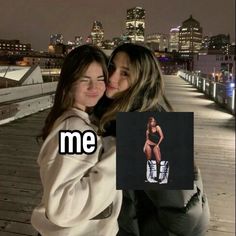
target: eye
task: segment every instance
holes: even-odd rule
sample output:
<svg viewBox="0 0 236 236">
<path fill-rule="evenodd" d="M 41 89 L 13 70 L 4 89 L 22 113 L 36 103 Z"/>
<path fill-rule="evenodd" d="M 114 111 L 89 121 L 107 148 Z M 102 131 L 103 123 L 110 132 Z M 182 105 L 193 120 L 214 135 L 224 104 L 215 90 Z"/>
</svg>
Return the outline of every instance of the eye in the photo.
<svg viewBox="0 0 236 236">
<path fill-rule="evenodd" d="M 104 82 L 105 78 L 103 77 L 99 77 L 98 79 L 97 77 L 97 81 L 101 81 Z"/>
<path fill-rule="evenodd" d="M 81 82 L 90 82 L 90 79 L 88 78 L 83 77 L 78 81 Z"/>
<path fill-rule="evenodd" d="M 121 71 L 121 76 L 127 77 L 128 75 L 129 77 L 129 73 L 126 71 Z"/>
</svg>

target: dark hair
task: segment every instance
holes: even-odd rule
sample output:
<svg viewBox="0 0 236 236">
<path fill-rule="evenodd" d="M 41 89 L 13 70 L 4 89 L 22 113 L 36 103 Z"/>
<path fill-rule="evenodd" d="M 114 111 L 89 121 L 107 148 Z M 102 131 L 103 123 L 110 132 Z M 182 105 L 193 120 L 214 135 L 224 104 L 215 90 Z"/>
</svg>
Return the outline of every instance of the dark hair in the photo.
<svg viewBox="0 0 236 236">
<path fill-rule="evenodd" d="M 54 123 L 58 117 L 62 115 L 64 111 L 73 106 L 74 102 L 74 97 L 72 93 L 72 87 L 75 82 L 80 79 L 83 74 L 87 69 L 91 63 L 96 62 L 100 64 L 103 70 L 105 81 L 107 81 L 108 74 L 107 69 L 107 57 L 98 47 L 91 45 L 86 44 L 78 47 L 71 51 L 66 57 L 62 67 L 55 95 L 54 103 L 52 108 L 46 119 L 45 124 L 42 130 L 42 134 L 38 136 L 45 140 L 52 128 Z"/>
<path fill-rule="evenodd" d="M 149 117 L 148 119 L 147 130 L 150 132 L 148 133 L 152 133 L 152 128 L 151 123 L 153 119 L 156 123 L 156 119 L 153 117 Z"/>
</svg>

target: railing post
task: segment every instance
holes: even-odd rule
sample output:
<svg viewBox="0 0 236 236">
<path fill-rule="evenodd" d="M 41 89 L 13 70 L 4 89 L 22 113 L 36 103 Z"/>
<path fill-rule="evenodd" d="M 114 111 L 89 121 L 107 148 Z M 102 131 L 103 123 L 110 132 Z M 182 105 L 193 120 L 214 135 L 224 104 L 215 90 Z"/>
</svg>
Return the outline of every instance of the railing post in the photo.
<svg viewBox="0 0 236 236">
<path fill-rule="evenodd" d="M 213 99 L 216 100 L 216 84 L 217 83 L 213 82 Z"/>
<path fill-rule="evenodd" d="M 232 112 L 234 113 L 235 107 L 235 87 L 232 92 L 232 96 L 231 105 Z"/>
</svg>

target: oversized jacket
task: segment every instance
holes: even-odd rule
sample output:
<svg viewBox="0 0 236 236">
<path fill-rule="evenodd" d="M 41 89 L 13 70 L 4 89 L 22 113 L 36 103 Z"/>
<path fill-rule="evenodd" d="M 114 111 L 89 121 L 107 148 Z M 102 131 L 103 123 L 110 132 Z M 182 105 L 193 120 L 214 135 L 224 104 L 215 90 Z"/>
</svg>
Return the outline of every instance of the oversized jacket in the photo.
<svg viewBox="0 0 236 236">
<path fill-rule="evenodd" d="M 31 222 L 35 229 L 43 236 L 116 236 L 118 229 L 117 217 L 121 207 L 122 195 L 121 191 L 116 191 L 115 180 L 115 140 L 110 138 L 103 141 L 97 135 L 97 150 L 92 154 L 59 154 L 58 149 L 58 134 L 60 130 L 78 130 L 82 132 L 86 130 L 96 131 L 94 126 L 90 122 L 88 115 L 89 114 L 74 108 L 65 112 L 55 123 L 52 130 L 44 142 L 40 151 L 38 159 L 38 163 L 40 167 L 40 175 L 43 187 L 43 195 L 41 203 L 34 210 L 31 218 Z"/>
<path fill-rule="evenodd" d="M 119 226 L 119 231 L 117 236 L 204 236 L 208 228 L 209 220 L 209 208 L 207 198 L 204 192 L 201 176 L 199 168 L 195 167 L 194 190 L 146 190 L 123 190 L 123 199 L 121 211 L 118 218 Z M 113 101 L 105 97 L 102 98 L 95 109 L 95 116 L 99 118 L 105 111 L 107 107 Z M 104 136 L 110 135 L 112 136 L 116 136 L 116 123 L 114 119 L 107 127 L 106 132 Z M 161 106 L 156 109 L 156 112 L 164 112 L 164 110 Z"/>
</svg>

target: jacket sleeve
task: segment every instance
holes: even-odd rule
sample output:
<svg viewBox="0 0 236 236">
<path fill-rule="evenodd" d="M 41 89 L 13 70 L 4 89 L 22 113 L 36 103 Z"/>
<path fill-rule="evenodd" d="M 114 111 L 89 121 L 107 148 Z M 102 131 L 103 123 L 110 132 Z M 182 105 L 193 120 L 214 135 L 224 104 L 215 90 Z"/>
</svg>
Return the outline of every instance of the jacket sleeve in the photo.
<svg viewBox="0 0 236 236">
<path fill-rule="evenodd" d="M 70 227 L 76 225 L 80 221 L 92 219 L 109 206 L 112 202 L 116 193 L 115 184 L 115 159 L 116 151 L 114 143 L 116 141 L 113 139 L 109 141 L 109 149 L 104 151 L 99 161 L 96 162 L 92 161 L 92 156 L 84 154 L 77 155 L 63 155 L 57 154 L 55 158 L 43 168 L 41 175 L 43 175 L 44 183 L 44 196 L 43 198 L 46 209 L 46 215 L 51 222 L 62 227 Z M 101 140 L 98 138 L 98 144 L 101 152 Z M 90 155 L 98 155 L 99 149 L 98 151 Z"/>
<path fill-rule="evenodd" d="M 170 232 L 174 235 L 189 236 L 204 236 L 208 228 L 209 220 L 209 209 L 207 199 L 205 194 L 203 190 L 203 186 L 201 178 L 200 170 L 196 168 L 195 173 L 194 190 L 166 190 L 150 191 L 146 191 L 146 193 L 158 210 L 158 220 L 161 225 Z"/>
</svg>

